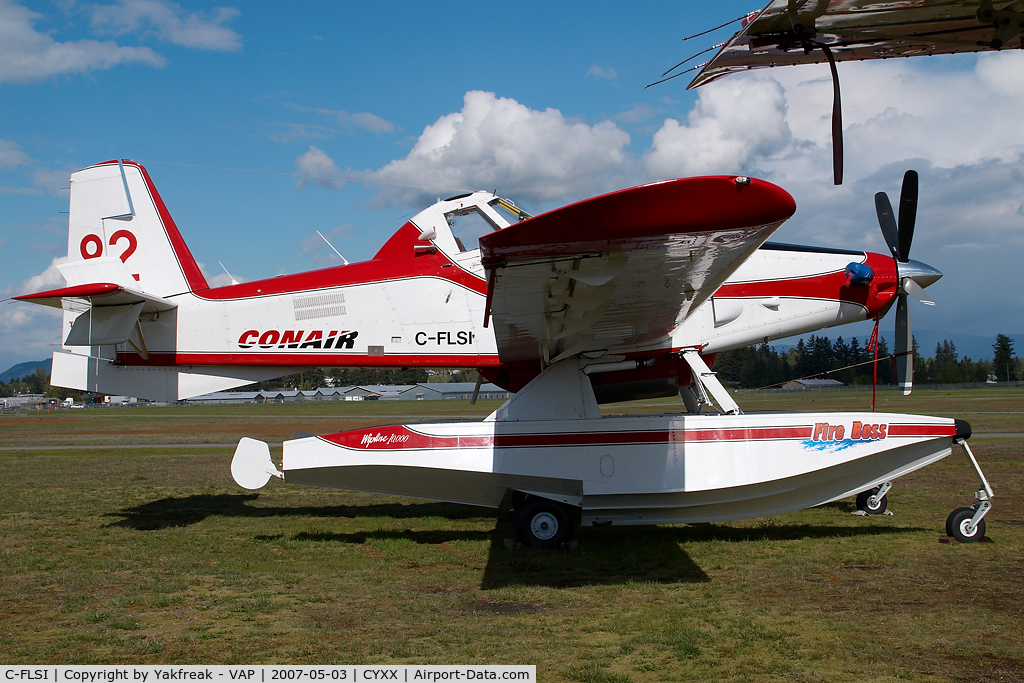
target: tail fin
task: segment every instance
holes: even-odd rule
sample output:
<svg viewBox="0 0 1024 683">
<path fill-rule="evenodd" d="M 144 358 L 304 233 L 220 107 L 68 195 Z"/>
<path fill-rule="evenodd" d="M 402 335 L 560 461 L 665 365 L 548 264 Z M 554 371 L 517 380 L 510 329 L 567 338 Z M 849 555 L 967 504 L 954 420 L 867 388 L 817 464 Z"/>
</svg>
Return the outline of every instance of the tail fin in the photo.
<svg viewBox="0 0 1024 683">
<path fill-rule="evenodd" d="M 134 162 L 113 160 L 98 164 L 72 174 L 69 222 L 68 263 L 58 266 L 70 287 L 100 282 L 111 283 L 160 297 L 208 289 L 206 281 L 144 167 Z"/>
</svg>

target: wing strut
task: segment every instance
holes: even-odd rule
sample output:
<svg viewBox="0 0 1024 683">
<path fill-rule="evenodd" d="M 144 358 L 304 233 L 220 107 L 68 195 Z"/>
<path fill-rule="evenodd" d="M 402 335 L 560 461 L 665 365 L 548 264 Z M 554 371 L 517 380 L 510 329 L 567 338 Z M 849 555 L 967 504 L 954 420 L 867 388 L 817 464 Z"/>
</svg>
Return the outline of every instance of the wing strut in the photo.
<svg viewBox="0 0 1024 683">
<path fill-rule="evenodd" d="M 711 394 L 725 414 L 741 414 L 742 412 L 727 390 L 717 378 L 716 373 L 711 370 L 704 361 L 697 349 L 683 350 L 683 357 L 691 369 L 695 381 L 699 383 L 705 390 Z"/>
</svg>

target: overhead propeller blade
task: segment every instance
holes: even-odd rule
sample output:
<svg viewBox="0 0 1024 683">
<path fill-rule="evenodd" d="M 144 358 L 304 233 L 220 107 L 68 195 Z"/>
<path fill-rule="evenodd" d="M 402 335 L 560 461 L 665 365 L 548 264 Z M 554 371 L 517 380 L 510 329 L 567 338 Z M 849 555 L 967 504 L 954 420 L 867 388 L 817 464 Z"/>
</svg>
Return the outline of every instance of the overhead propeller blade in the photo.
<svg viewBox="0 0 1024 683">
<path fill-rule="evenodd" d="M 876 215 L 885 241 L 896 263 L 899 285 L 896 306 L 895 352 L 894 358 L 898 383 L 903 394 L 910 395 L 913 383 L 913 341 L 909 314 L 908 295 L 912 296 L 927 305 L 936 305 L 922 286 L 913 277 L 918 277 L 927 285 L 941 277 L 941 273 L 927 265 L 908 261 L 916 220 L 919 178 L 916 171 L 910 170 L 905 173 L 900 197 L 898 225 L 889 198 L 884 191 L 875 194 Z"/>
<path fill-rule="evenodd" d="M 885 241 L 891 252 L 894 259 L 900 261 L 900 252 L 899 233 L 890 202 L 885 192 L 880 192 L 875 195 L 875 202 L 877 218 Z"/>
<path fill-rule="evenodd" d="M 903 279 L 902 284 L 903 288 L 906 292 L 920 301 L 924 304 L 934 306 L 935 303 L 926 292 L 924 288 L 911 278 L 908 277 Z"/>
<path fill-rule="evenodd" d="M 918 197 L 918 173 L 913 170 L 908 170 L 904 176 L 900 198 L 898 222 L 899 248 L 899 261 L 904 262 L 908 261 L 916 220 Z"/>
<path fill-rule="evenodd" d="M 895 345 L 895 359 L 897 380 L 903 395 L 909 395 L 912 389 L 913 379 L 913 364 L 912 335 L 907 298 L 907 294 L 899 294 L 896 309 Z"/>
</svg>

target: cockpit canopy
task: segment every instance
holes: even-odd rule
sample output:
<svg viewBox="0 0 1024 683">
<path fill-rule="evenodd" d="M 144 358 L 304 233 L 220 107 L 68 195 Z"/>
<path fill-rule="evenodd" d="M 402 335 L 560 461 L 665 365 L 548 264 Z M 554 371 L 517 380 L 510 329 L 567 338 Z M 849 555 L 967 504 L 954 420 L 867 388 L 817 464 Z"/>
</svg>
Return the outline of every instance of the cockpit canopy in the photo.
<svg viewBox="0 0 1024 683">
<path fill-rule="evenodd" d="M 411 221 L 420 231 L 420 239 L 433 242 L 436 247 L 451 257 L 464 253 L 478 251 L 476 241 L 483 235 L 494 232 L 531 217 L 510 200 L 499 197 L 492 193 L 481 190 L 441 200 L 413 217 Z"/>
</svg>

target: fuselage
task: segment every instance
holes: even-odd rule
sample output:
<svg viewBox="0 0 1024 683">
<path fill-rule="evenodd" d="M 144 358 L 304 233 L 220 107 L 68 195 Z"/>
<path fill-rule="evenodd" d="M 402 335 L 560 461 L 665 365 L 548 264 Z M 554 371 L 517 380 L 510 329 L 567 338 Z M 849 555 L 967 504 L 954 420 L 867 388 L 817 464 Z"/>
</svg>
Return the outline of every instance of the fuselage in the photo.
<svg viewBox="0 0 1024 683">
<path fill-rule="evenodd" d="M 128 391 L 144 397 L 147 385 L 142 379 L 122 386 L 130 368 L 163 371 L 159 395 L 179 398 L 292 373 L 305 367 L 409 366 L 477 368 L 489 380 L 515 392 L 542 369 L 537 361 L 502 362 L 493 326 L 488 323 L 488 276 L 479 249 L 466 249 L 463 242 L 532 218 L 509 201 L 483 190 L 437 202 L 407 221 L 369 261 L 221 287 L 209 287 L 145 169 L 135 163 L 112 161 L 73 174 L 68 263 L 60 267 L 70 287 L 19 298 L 64 307 L 64 351 L 52 381 L 79 389 Z M 699 304 L 674 323 L 643 333 L 644 342 L 621 348 L 583 349 L 587 352 L 646 359 L 643 371 L 608 373 L 601 381 L 614 384 L 668 379 L 678 385 L 689 383 L 688 371 L 679 360 L 680 349 L 698 349 L 709 358 L 719 352 L 876 317 L 885 313 L 899 291 L 900 276 L 893 258 L 882 254 L 764 243 L 743 259 L 711 296 L 697 291 Z M 122 291 L 115 303 L 96 290 Z M 850 264 L 861 264 L 858 279 L 848 273 Z M 468 220 L 477 232 L 456 233 Z M 132 308 L 137 293 L 142 309 Z M 619 253 L 619 264 L 633 255 Z M 185 373 L 203 381 L 182 380 Z"/>
</svg>

